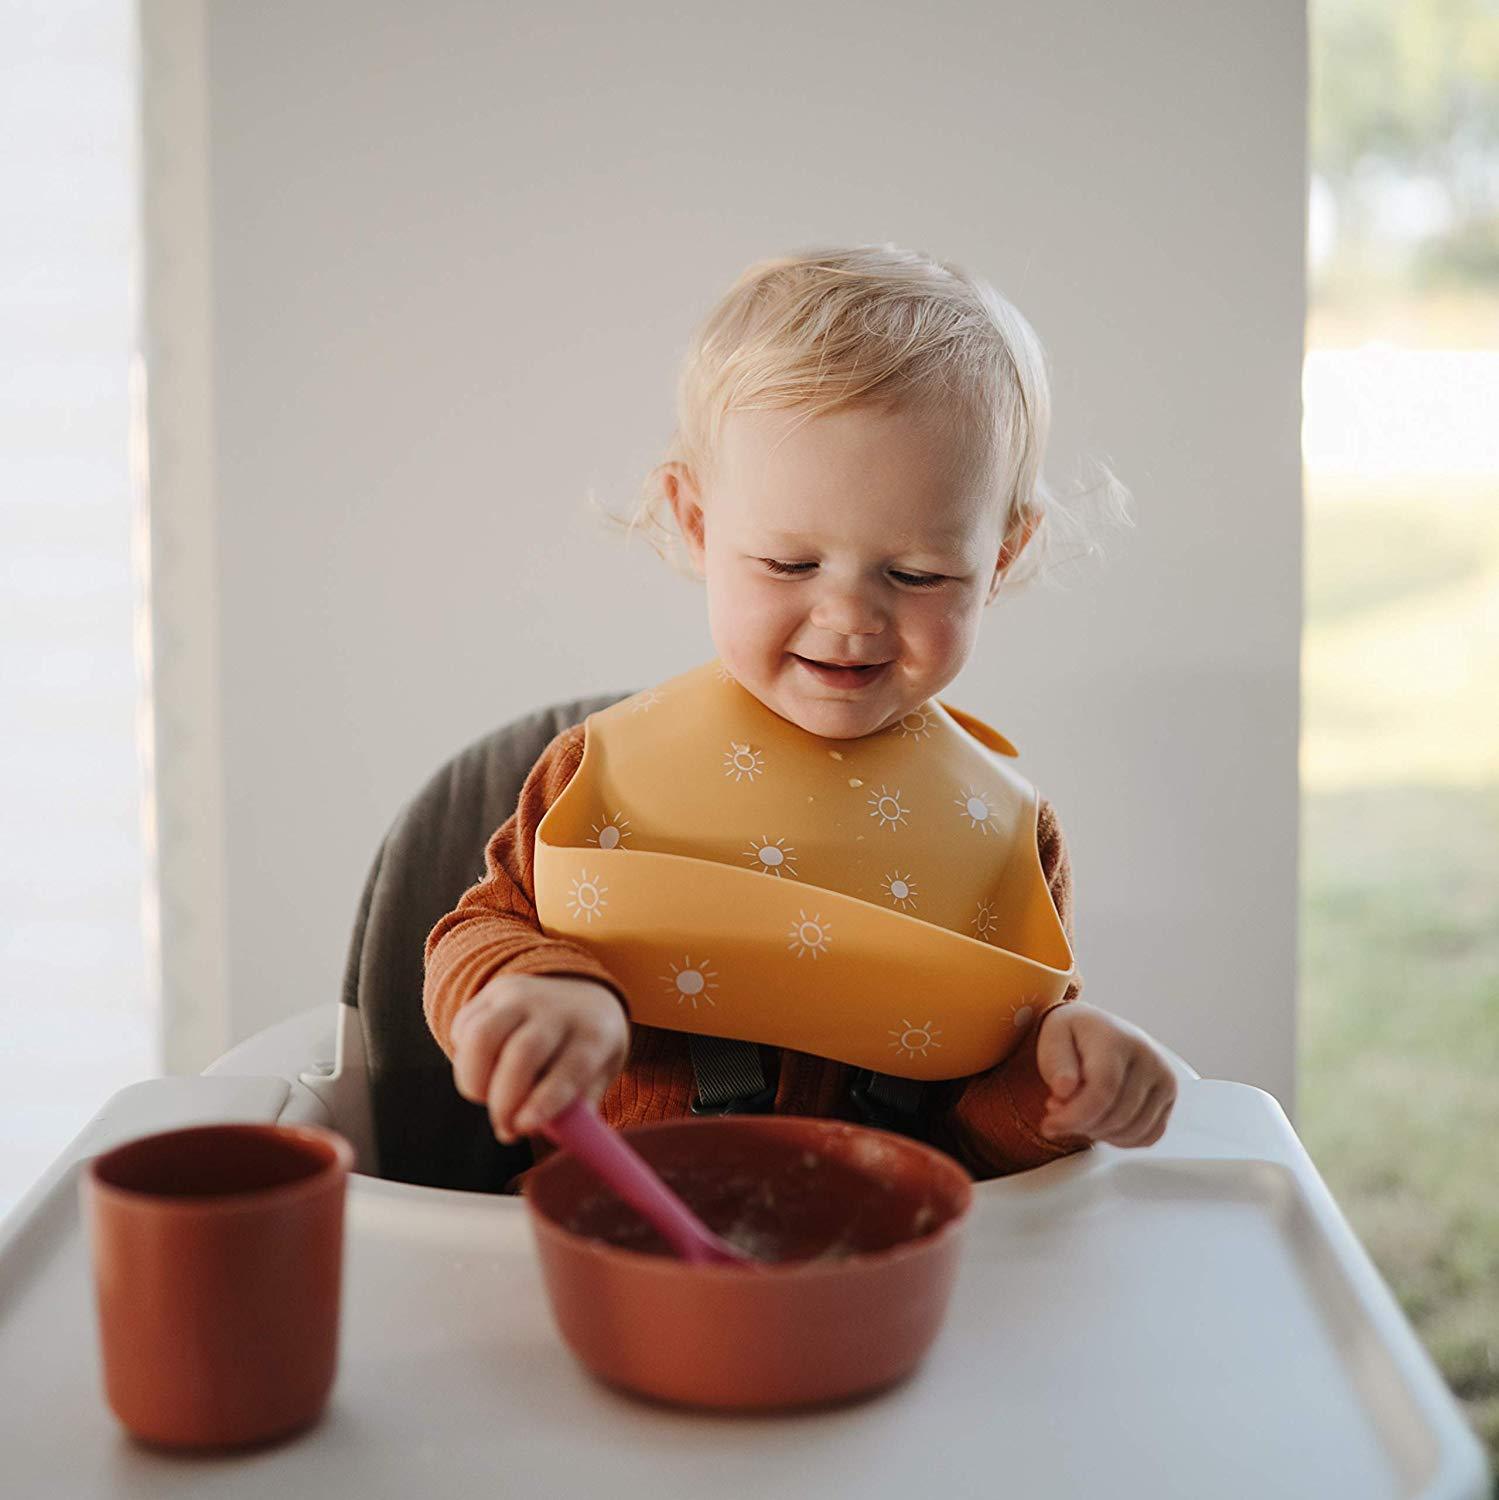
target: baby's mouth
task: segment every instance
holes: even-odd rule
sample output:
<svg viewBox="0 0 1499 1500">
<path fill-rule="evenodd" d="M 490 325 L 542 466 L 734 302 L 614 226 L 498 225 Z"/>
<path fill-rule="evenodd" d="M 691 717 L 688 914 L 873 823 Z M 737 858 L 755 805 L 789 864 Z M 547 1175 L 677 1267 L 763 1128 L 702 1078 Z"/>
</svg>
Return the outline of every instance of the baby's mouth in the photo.
<svg viewBox="0 0 1499 1500">
<path fill-rule="evenodd" d="M 853 667 L 836 665 L 807 658 L 795 653 L 790 654 L 815 678 L 826 685 L 847 688 L 864 686 L 879 679 L 890 665 L 889 661 Z"/>
</svg>

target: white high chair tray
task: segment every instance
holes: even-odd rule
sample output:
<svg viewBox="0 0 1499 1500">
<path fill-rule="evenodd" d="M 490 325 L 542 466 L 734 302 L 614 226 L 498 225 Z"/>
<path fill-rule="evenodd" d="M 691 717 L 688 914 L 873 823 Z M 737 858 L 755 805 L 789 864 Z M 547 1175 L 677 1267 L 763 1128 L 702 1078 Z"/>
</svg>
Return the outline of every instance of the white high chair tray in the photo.
<svg viewBox="0 0 1499 1500">
<path fill-rule="evenodd" d="M 1457 1407 L 1270 1096 L 1240 1084 L 1185 1082 L 1169 1134 L 1146 1152 L 1098 1148 L 1023 1176 L 980 1186 L 956 1293 L 944 1331 L 917 1375 L 895 1391 L 844 1409 L 788 1416 L 720 1417 L 649 1405 L 600 1387 L 578 1367 L 554 1330 L 520 1201 L 351 1178 L 340 1365 L 328 1414 L 302 1438 L 259 1452 L 219 1458 L 171 1457 L 131 1443 L 102 1400 L 88 1259 L 77 1206 L 78 1162 L 120 1138 L 207 1119 L 288 1117 L 306 1106 L 281 1078 L 161 1079 L 118 1094 L 0 1229 L 0 1440 L 6 1496 L 401 1496 L 432 1494 L 515 1496 L 879 1496 L 1172 1497 L 1433 1497 L 1484 1500 L 1488 1466 Z"/>
</svg>

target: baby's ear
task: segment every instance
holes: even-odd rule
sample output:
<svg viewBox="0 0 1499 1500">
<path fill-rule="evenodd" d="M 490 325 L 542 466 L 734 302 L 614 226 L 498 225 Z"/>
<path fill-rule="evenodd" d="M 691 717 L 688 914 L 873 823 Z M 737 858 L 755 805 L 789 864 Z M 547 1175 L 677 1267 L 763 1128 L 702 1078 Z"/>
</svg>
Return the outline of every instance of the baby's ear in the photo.
<svg viewBox="0 0 1499 1500">
<path fill-rule="evenodd" d="M 1038 511 L 1027 510 L 1010 524 L 998 556 L 995 572 L 984 604 L 990 604 L 996 596 L 1006 574 L 1030 541 L 1038 526 L 1041 518 Z"/>
<path fill-rule="evenodd" d="M 704 514 L 698 489 L 690 470 L 681 463 L 673 462 L 666 466 L 662 481 L 664 490 L 693 563 L 700 573 L 703 569 L 705 537 Z"/>
</svg>

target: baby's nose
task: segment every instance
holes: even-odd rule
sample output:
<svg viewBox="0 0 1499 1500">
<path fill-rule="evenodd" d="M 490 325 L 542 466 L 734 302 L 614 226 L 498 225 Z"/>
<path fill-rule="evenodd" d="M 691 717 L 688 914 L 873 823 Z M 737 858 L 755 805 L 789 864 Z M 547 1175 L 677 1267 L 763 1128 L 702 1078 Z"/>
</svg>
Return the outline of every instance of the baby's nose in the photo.
<svg viewBox="0 0 1499 1500">
<path fill-rule="evenodd" d="M 885 627 L 886 622 L 883 609 L 862 590 L 845 588 L 831 591 L 819 598 L 811 611 L 810 622 L 814 627 L 825 630 L 834 635 L 867 635 L 880 633 Z"/>
</svg>

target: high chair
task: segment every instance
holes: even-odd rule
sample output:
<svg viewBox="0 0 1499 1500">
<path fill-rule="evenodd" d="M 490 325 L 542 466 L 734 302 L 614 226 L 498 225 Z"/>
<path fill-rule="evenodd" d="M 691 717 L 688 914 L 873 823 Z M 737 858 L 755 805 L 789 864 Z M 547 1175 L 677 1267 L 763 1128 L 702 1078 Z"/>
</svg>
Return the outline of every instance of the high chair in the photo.
<svg viewBox="0 0 1499 1500">
<path fill-rule="evenodd" d="M 464 1100 L 454 1088 L 451 1065 L 429 1031 L 422 1008 L 425 940 L 432 927 L 485 872 L 484 851 L 493 832 L 513 813 L 525 778 L 547 745 L 559 732 L 629 694 L 615 693 L 556 703 L 510 722 L 466 747 L 439 768 L 398 814 L 377 850 L 364 885 L 348 950 L 330 1063 L 284 1056 L 278 1072 L 299 1078 L 355 1146 L 362 1171 L 389 1179 L 444 1188 L 500 1192 L 509 1180 L 532 1164 L 530 1145 L 497 1143 L 483 1107 Z M 236 1048 L 209 1071 L 242 1071 L 248 1052 Z M 308 1041 L 306 1023 L 283 1035 L 295 1047 Z"/>
</svg>

